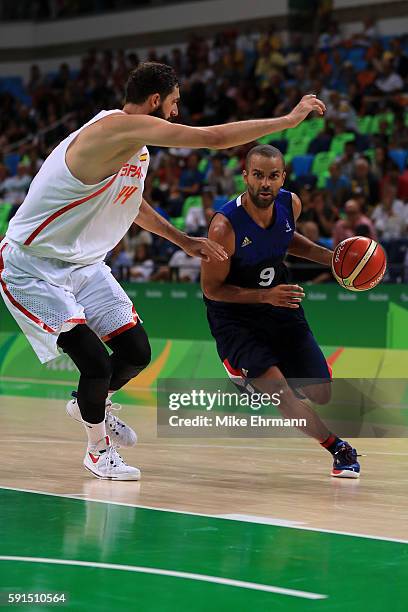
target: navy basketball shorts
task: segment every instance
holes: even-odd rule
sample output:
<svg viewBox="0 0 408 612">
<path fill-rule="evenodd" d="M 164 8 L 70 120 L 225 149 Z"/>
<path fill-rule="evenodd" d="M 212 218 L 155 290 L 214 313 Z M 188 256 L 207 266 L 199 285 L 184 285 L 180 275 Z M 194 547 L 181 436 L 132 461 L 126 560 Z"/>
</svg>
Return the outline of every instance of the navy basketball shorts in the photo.
<svg viewBox="0 0 408 612">
<path fill-rule="evenodd" d="M 331 372 L 324 356 L 314 337 L 312 332 L 302 312 L 278 313 L 277 317 L 261 312 L 256 316 L 224 316 L 220 313 L 215 313 L 208 310 L 207 314 L 212 334 L 216 341 L 218 354 L 229 376 L 233 377 L 258 378 L 272 366 L 278 367 L 286 379 L 313 379 L 314 383 L 331 381 Z"/>
</svg>

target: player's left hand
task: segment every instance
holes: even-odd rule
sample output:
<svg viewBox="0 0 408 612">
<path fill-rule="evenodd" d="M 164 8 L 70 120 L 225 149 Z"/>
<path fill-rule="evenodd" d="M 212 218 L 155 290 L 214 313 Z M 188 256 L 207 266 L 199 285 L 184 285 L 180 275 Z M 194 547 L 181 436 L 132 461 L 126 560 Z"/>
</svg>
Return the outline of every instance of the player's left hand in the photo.
<svg viewBox="0 0 408 612">
<path fill-rule="evenodd" d="M 182 247 L 183 249 L 188 255 L 198 257 L 206 261 L 216 260 L 221 261 L 228 260 L 228 254 L 222 246 L 215 242 L 206 238 L 196 237 L 187 237 L 185 243 Z"/>
</svg>

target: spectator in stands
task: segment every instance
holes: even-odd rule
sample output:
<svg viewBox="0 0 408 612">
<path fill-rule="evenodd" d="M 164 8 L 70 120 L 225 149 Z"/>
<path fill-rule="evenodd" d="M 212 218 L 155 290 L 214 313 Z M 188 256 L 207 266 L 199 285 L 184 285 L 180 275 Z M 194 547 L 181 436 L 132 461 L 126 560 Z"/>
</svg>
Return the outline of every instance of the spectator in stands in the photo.
<svg viewBox="0 0 408 612">
<path fill-rule="evenodd" d="M 27 164 L 19 163 L 17 167 L 17 175 L 8 177 L 4 180 L 1 186 L 3 193 L 3 197 L 5 201 L 13 205 L 13 209 L 10 218 L 13 216 L 23 201 L 27 193 L 32 180 L 32 177 L 30 173 L 30 168 Z"/>
<path fill-rule="evenodd" d="M 181 173 L 179 184 L 180 192 L 186 197 L 192 195 L 198 195 L 202 187 L 203 178 L 201 173 L 198 169 L 199 157 L 197 153 L 191 153 L 188 157 L 186 167 Z"/>
<path fill-rule="evenodd" d="M 369 163 L 366 158 L 360 157 L 355 161 L 354 168 L 352 175 L 352 191 L 362 190 L 366 197 L 369 205 L 373 206 L 377 204 L 379 200 L 379 183 L 371 171 Z"/>
<path fill-rule="evenodd" d="M 135 251 L 134 259 L 130 269 L 130 280 L 133 282 L 141 282 L 150 280 L 151 275 L 152 276 L 154 268 L 154 264 L 153 260 L 149 256 L 149 251 L 147 245 L 142 243 L 137 245 Z"/>
<path fill-rule="evenodd" d="M 112 250 L 108 255 L 106 259 L 106 263 L 110 268 L 114 277 L 119 280 L 128 279 L 129 273 L 129 269 L 132 264 L 132 260 L 126 251 L 125 245 L 125 241 L 122 239 Z"/>
<path fill-rule="evenodd" d="M 295 281 L 301 283 L 308 283 L 313 284 L 325 282 L 332 280 L 332 275 L 325 267 L 315 263 L 302 261 L 294 257 L 290 257 L 288 258 L 293 268 L 292 276 Z M 302 234 L 307 238 L 317 244 L 327 247 L 326 243 L 321 243 L 318 225 L 312 221 L 306 221 L 302 227 Z"/>
<path fill-rule="evenodd" d="M 396 73 L 403 79 L 406 79 L 408 76 L 408 57 L 402 47 L 400 38 L 395 38 L 390 41 L 390 46 L 391 48 L 393 65 Z"/>
<path fill-rule="evenodd" d="M 398 92 L 402 90 L 404 86 L 403 80 L 399 74 L 395 71 L 393 63 L 393 58 L 392 54 L 388 53 L 384 54 L 383 65 L 381 73 L 375 82 L 375 84 L 379 92 L 383 94 L 390 94 Z"/>
<path fill-rule="evenodd" d="M 314 139 L 310 143 L 308 150 L 308 154 L 315 154 L 325 151 L 329 151 L 331 142 L 333 137 L 333 130 L 329 123 L 325 121 L 325 125 L 322 131 L 318 133 Z"/>
<path fill-rule="evenodd" d="M 353 175 L 354 167 L 355 162 L 358 157 L 356 149 L 356 142 L 353 140 L 345 143 L 343 155 L 338 158 L 337 160 L 339 163 L 341 170 L 341 174 L 345 176 L 351 180 Z"/>
<path fill-rule="evenodd" d="M 405 122 L 405 118 L 403 113 L 401 113 L 396 115 L 394 119 L 393 130 L 390 138 L 389 145 L 390 149 L 408 149 L 408 126 Z"/>
<path fill-rule="evenodd" d="M 390 165 L 390 159 L 387 146 L 382 145 L 375 148 L 374 155 L 374 159 L 371 167 L 371 171 L 374 177 L 379 180 L 386 174 Z"/>
<path fill-rule="evenodd" d="M 4 196 L 5 191 L 4 184 L 9 175 L 9 171 L 7 167 L 3 164 L 0 164 L 0 198 L 5 199 Z"/>
<path fill-rule="evenodd" d="M 377 236 L 373 223 L 366 215 L 362 214 L 360 206 L 355 199 L 351 199 L 346 202 L 344 210 L 345 212 L 346 218 L 337 221 L 334 227 L 333 236 L 333 245 L 334 247 L 343 240 L 358 235 L 356 232 L 357 228 L 367 227 L 369 237 L 376 240 Z"/>
<path fill-rule="evenodd" d="M 302 200 L 302 211 L 298 219 L 298 224 L 302 230 L 304 222 L 313 221 L 318 227 L 320 236 L 329 237 L 332 235 L 333 226 L 337 217 L 336 211 L 331 203 L 325 201 L 324 193 L 320 190 L 316 190 L 308 197 Z M 303 189 L 300 193 L 304 194 Z"/>
<path fill-rule="evenodd" d="M 199 258 L 190 256 L 181 250 L 176 250 L 171 257 L 167 265 L 161 266 L 157 272 L 152 276 L 152 280 L 157 281 L 168 281 L 170 280 L 182 282 L 197 282 L 199 277 L 201 263 Z"/>
<path fill-rule="evenodd" d="M 27 88 L 28 92 L 31 96 L 35 96 L 37 90 L 43 88 L 45 84 L 45 80 L 42 74 L 38 65 L 35 64 L 30 67 L 29 81 L 28 79 Z"/>
<path fill-rule="evenodd" d="M 386 174 L 383 175 L 379 183 L 380 193 L 381 198 L 388 184 L 396 187 L 398 196 L 400 199 L 404 199 L 399 190 L 400 174 L 400 170 L 398 165 L 391 159 L 389 162 Z"/>
<path fill-rule="evenodd" d="M 367 17 L 363 22 L 363 28 L 362 32 L 356 33 L 351 39 L 354 44 L 361 46 L 370 46 L 379 36 L 379 31 L 375 19 L 371 17 Z"/>
<path fill-rule="evenodd" d="M 202 206 L 191 207 L 188 212 L 185 219 L 185 229 L 188 234 L 198 236 L 202 236 L 206 234 L 210 222 L 214 214 L 213 204 L 214 200 L 214 191 L 209 187 L 204 189 L 202 195 Z"/>
<path fill-rule="evenodd" d="M 167 197 L 165 205 L 167 211 L 170 217 L 177 217 L 182 216 L 183 205 L 184 203 L 184 198 L 181 192 L 178 182 L 174 182 L 170 187 Z"/>
<path fill-rule="evenodd" d="M 397 193 L 399 198 L 403 200 L 406 203 L 408 203 L 408 168 L 406 168 L 402 174 L 397 178 L 398 182 L 398 189 Z"/>
<path fill-rule="evenodd" d="M 381 203 L 374 208 L 371 218 L 379 235 L 380 239 L 387 241 L 400 239 L 406 231 L 408 223 L 408 205 L 404 205 L 404 203 L 396 197 L 397 191 L 394 185 L 388 185 L 385 190 Z"/>
<path fill-rule="evenodd" d="M 341 167 L 339 161 L 333 161 L 330 165 L 329 169 L 330 177 L 326 181 L 326 188 L 331 198 L 332 202 L 336 207 L 341 208 L 343 207 L 344 203 L 349 197 L 351 193 L 351 182 L 347 176 L 341 173 Z"/>
<path fill-rule="evenodd" d="M 301 38 L 293 36 L 288 48 L 283 47 L 280 35 L 273 26 L 263 33 L 251 32 L 237 35 L 233 32 L 220 32 L 210 42 L 196 35 L 192 38 L 186 50 L 178 48 L 169 53 L 170 61 L 176 68 L 183 86 L 182 109 L 187 122 L 203 125 L 241 119 L 269 117 L 287 106 L 289 98 L 298 96 L 297 87 L 302 91 L 312 91 L 329 104 L 329 118 L 323 130 L 310 143 L 308 152 L 312 154 L 330 150 L 333 135 L 348 129 L 355 131 L 357 141 L 346 143 L 344 153 L 331 168 L 324 196 L 306 189 L 300 193 L 304 208 L 301 225 L 312 221 L 326 237 L 337 217 L 334 207 L 341 207 L 351 192 L 346 183 L 352 182 L 352 193 L 362 211 L 381 202 L 377 215 L 386 210 L 386 197 L 388 185 L 397 189 L 396 198 L 408 203 L 408 170 L 403 171 L 386 155 L 386 149 L 408 149 L 408 130 L 401 91 L 407 90 L 408 62 L 402 38 L 390 40 L 390 50 L 385 50 L 372 23 L 365 23 L 363 31 L 343 48 L 339 47 L 338 29 L 326 19 L 319 45 L 330 52 L 315 50 Z M 13 175 L 17 157 L 23 165 L 29 164 L 28 175 L 35 176 L 43 161 L 60 139 L 100 111 L 101 107 L 120 108 L 122 93 L 120 89 L 124 76 L 139 60 L 136 55 L 108 49 L 102 52 L 91 50 L 83 57 L 79 74 L 66 64 L 61 66 L 57 75 L 45 75 L 37 65 L 31 68 L 28 84 L 22 98 L 12 89 L 0 91 L 0 151 L 0 164 L 6 164 Z M 209 152 L 200 151 L 200 155 L 208 158 L 210 171 L 206 183 L 199 170 L 199 158 L 189 148 L 164 150 L 151 146 L 151 169 L 145 183 L 145 197 L 165 218 L 182 216 L 184 202 L 189 195 L 203 195 L 203 206 L 190 209 L 186 219 L 186 230 L 201 234 L 213 214 L 213 199 L 232 195 L 236 190 L 234 177 L 217 152 L 212 164 Z M 131 231 L 126 243 L 132 254 L 139 242 L 150 247 L 155 264 L 167 264 L 175 247 L 157 236 L 150 245 L 143 231 Z M 49 16 L 53 11 L 43 8 L 52 5 L 55 15 L 74 15 L 83 8 L 81 3 L 59 0 L 51 3 L 41 1 L 41 15 Z M 357 67 L 351 52 L 343 62 L 344 54 L 358 41 L 367 47 L 365 52 L 366 68 Z M 355 163 L 362 151 L 375 148 L 375 156 L 367 171 L 367 161 Z M 223 157 L 237 156 L 239 170 L 245 158 L 245 146 L 230 151 Z M 394 112 L 394 120 L 384 119 L 364 122 L 365 115 Z M 302 180 L 290 178 L 290 165 L 285 187 L 298 193 Z M 15 13 L 30 17 L 39 10 L 28 6 L 24 10 L 9 3 Z M 311 175 L 303 180 L 313 187 L 319 177 Z M 15 176 L 6 176 L 0 165 L 0 184 Z M 149 53 L 150 59 L 157 59 L 161 53 L 153 49 Z M 9 145 L 24 139 L 26 143 L 10 149 Z M 356 130 L 356 112 L 362 133 Z M 370 233 L 369 227 L 363 223 L 361 229 Z M 16 182 L 24 171 L 19 167 Z M 288 146 L 284 133 L 282 147 Z M 26 94 L 33 96 L 31 107 Z M 202 189 L 207 184 L 214 193 Z"/>
<path fill-rule="evenodd" d="M 357 131 L 356 113 L 353 107 L 349 104 L 348 100 L 341 96 L 338 91 L 333 91 L 330 95 L 330 100 L 328 106 L 327 105 L 326 119 L 344 127 L 345 131 Z"/>
<path fill-rule="evenodd" d="M 217 154 L 211 158 L 211 166 L 206 179 L 206 183 L 212 192 L 216 195 L 234 194 L 235 188 L 232 171 L 224 165 L 224 156 L 221 154 Z"/>
<path fill-rule="evenodd" d="M 150 249 L 153 243 L 153 237 L 151 233 L 143 229 L 139 226 L 137 224 L 133 224 L 124 238 L 124 244 L 126 252 L 127 252 L 131 258 L 134 252 L 135 253 L 136 249 L 141 243 Z"/>
</svg>

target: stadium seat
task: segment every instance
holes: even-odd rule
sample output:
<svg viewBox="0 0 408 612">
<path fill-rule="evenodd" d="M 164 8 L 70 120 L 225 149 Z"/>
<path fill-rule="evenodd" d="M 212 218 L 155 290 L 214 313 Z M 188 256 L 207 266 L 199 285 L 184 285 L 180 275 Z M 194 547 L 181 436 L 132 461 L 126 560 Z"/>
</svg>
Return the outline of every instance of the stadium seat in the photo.
<svg viewBox="0 0 408 612">
<path fill-rule="evenodd" d="M 258 144 L 269 144 L 273 140 L 279 140 L 283 138 L 286 131 L 284 130 L 282 131 L 273 133 L 257 139 Z"/>
<path fill-rule="evenodd" d="M 242 175 L 236 175 L 235 177 L 234 175 L 234 180 L 235 188 L 238 193 L 243 193 L 246 189 L 246 184 L 244 180 Z"/>
<path fill-rule="evenodd" d="M 314 157 L 313 155 L 299 155 L 301 156 L 296 156 L 291 160 L 294 173 L 296 177 L 304 176 L 308 174 L 312 165 Z"/>
<path fill-rule="evenodd" d="M 398 165 L 401 171 L 405 170 L 408 155 L 408 151 L 401 149 L 394 149 L 389 151 L 389 155 L 392 160 Z"/>
<path fill-rule="evenodd" d="M 305 135 L 297 139 L 293 139 L 289 140 L 288 147 L 285 156 L 285 161 L 289 162 L 296 156 L 302 156 L 307 154 L 310 141 L 310 136 Z"/>
<path fill-rule="evenodd" d="M 9 170 L 11 176 L 15 175 L 17 171 L 17 167 L 20 161 L 20 157 L 19 153 L 9 153 L 4 156 L 4 162 L 5 164 Z"/>
<path fill-rule="evenodd" d="M 370 134 L 371 132 L 371 126 L 373 121 L 373 117 L 369 115 L 365 115 L 367 116 L 359 117 L 357 118 L 358 129 L 361 134 Z"/>
<path fill-rule="evenodd" d="M 372 117 L 372 121 L 370 129 L 371 133 L 375 134 L 379 132 L 380 130 L 380 123 L 383 121 L 387 121 L 388 125 L 388 130 L 389 132 L 392 128 L 392 124 L 394 117 L 395 116 L 391 113 L 385 113 L 381 114 L 375 115 Z"/>
<path fill-rule="evenodd" d="M 310 139 L 310 134 L 307 126 L 307 122 L 305 121 L 293 128 L 286 130 L 285 137 L 289 142 L 293 140 L 296 141 L 301 139 L 306 136 Z M 275 138 L 276 140 L 276 136 L 274 134 Z"/>
<path fill-rule="evenodd" d="M 0 92 L 7 92 L 11 94 L 21 101 L 24 105 L 30 106 L 32 101 L 30 96 L 26 92 L 22 78 L 19 76 L 9 76 L 5 77 L 0 77 Z"/>
<path fill-rule="evenodd" d="M 318 133 L 319 133 L 323 130 L 325 121 L 324 118 L 320 117 L 313 117 L 305 122 L 307 130 L 307 132 L 312 138 L 316 137 Z"/>
<path fill-rule="evenodd" d="M 12 204 L 3 202 L 1 203 L 0 204 L 0 236 L 4 236 L 7 230 L 8 226 L 8 219 L 12 208 Z"/>
<path fill-rule="evenodd" d="M 328 171 L 330 164 L 336 157 L 336 156 L 333 152 L 329 151 L 330 152 L 324 152 L 318 153 L 315 157 L 313 161 L 312 168 L 312 172 L 317 178 L 317 185 L 319 188 L 323 188 L 329 175 Z"/>
<path fill-rule="evenodd" d="M 345 143 L 350 141 L 355 140 L 355 135 L 351 132 L 345 132 L 334 136 L 331 142 L 330 148 L 330 152 L 334 153 L 337 156 L 342 155 L 344 150 Z"/>
<path fill-rule="evenodd" d="M 190 208 L 195 207 L 201 207 L 202 205 L 202 198 L 199 194 L 198 196 L 188 196 L 184 202 L 182 210 L 182 214 L 181 216 L 185 219 L 186 216 Z"/>
<path fill-rule="evenodd" d="M 229 196 L 219 195 L 215 197 L 213 204 L 213 209 L 216 211 L 220 210 L 229 200 Z"/>
<path fill-rule="evenodd" d="M 363 155 L 366 157 L 367 157 L 372 161 L 374 160 L 375 156 L 375 149 L 370 148 L 363 151 Z"/>
<path fill-rule="evenodd" d="M 205 157 L 201 159 L 198 165 L 198 169 L 201 174 L 205 177 L 208 171 L 209 167 L 209 161 L 207 157 Z"/>
<path fill-rule="evenodd" d="M 367 50 L 366 47 L 356 46 L 349 48 L 344 59 L 347 61 L 350 61 L 354 66 L 354 62 L 361 61 L 359 60 L 364 60 L 365 56 Z"/>
<path fill-rule="evenodd" d="M 227 168 L 234 171 L 239 168 L 239 158 L 236 156 L 234 156 L 228 159 L 226 166 Z"/>
<path fill-rule="evenodd" d="M 181 231 L 185 230 L 184 229 L 185 224 L 185 220 L 183 216 L 178 216 L 180 217 L 171 217 L 170 220 L 173 226 L 174 226 Z"/>
</svg>

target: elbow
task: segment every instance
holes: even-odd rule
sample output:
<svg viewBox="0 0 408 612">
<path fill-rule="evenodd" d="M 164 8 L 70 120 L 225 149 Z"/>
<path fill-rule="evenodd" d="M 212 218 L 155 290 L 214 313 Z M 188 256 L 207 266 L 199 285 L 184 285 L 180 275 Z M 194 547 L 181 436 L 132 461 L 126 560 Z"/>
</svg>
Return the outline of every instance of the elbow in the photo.
<svg viewBox="0 0 408 612">
<path fill-rule="evenodd" d="M 216 301 L 217 299 L 217 292 L 215 288 L 214 287 L 210 287 L 206 284 L 202 282 L 201 287 L 202 291 L 204 295 L 207 299 Z"/>
</svg>

